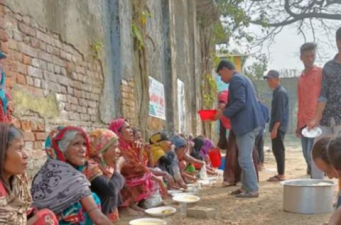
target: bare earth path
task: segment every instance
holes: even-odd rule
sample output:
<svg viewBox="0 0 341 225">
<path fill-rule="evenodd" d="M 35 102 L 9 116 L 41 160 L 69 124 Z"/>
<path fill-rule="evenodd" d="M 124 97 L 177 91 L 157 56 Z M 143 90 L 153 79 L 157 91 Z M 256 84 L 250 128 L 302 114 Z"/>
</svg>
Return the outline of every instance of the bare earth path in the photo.
<svg viewBox="0 0 341 225">
<path fill-rule="evenodd" d="M 260 173 L 260 197 L 257 199 L 246 199 L 239 200 L 228 195 L 229 191 L 236 189 L 234 188 L 222 188 L 219 183 L 214 187 L 209 188 L 201 191 L 199 195 L 201 199 L 197 206 L 213 208 L 217 210 L 217 214 L 212 218 L 205 220 L 185 217 L 181 217 L 178 213 L 167 219 L 169 225 L 255 225 L 320 225 L 328 220 L 330 214 L 318 215 L 304 215 L 287 213 L 282 210 L 283 187 L 278 183 L 274 183 L 266 182 L 266 179 L 275 174 L 275 162 L 271 153 L 266 153 L 266 169 Z M 306 170 L 303 158 L 302 153 L 298 151 L 287 151 L 287 157 L 286 164 L 287 176 L 289 179 L 300 178 L 304 178 Z M 127 224 L 132 218 L 122 218 L 120 224 Z M 177 208 L 177 205 L 172 204 Z"/>
</svg>

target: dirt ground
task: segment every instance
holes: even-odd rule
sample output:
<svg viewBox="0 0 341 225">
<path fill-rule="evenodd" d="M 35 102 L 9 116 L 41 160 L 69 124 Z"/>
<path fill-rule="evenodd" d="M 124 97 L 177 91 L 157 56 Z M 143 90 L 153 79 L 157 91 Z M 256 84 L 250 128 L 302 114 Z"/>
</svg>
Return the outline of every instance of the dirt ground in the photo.
<svg viewBox="0 0 341 225">
<path fill-rule="evenodd" d="M 167 218 L 167 225 L 202 225 L 320 225 L 328 221 L 330 214 L 316 215 L 304 215 L 287 213 L 282 210 L 283 189 L 282 184 L 266 182 L 266 179 L 275 174 L 275 162 L 271 152 L 266 152 L 266 157 L 265 170 L 260 173 L 260 197 L 256 199 L 244 199 L 240 200 L 228 195 L 230 191 L 235 189 L 235 187 L 229 188 L 223 188 L 218 183 L 214 186 L 200 191 L 201 201 L 195 205 L 197 206 L 213 208 L 217 211 L 216 215 L 209 219 L 198 219 L 179 216 L 179 213 Z M 305 178 L 306 168 L 303 158 L 302 153 L 296 149 L 292 148 L 287 151 L 286 164 L 287 178 L 291 179 L 298 178 Z M 120 224 L 129 224 L 128 221 L 134 218 L 122 218 Z M 179 207 L 171 202 L 170 204 L 176 207 Z M 146 215 L 145 217 L 150 217 Z"/>
</svg>

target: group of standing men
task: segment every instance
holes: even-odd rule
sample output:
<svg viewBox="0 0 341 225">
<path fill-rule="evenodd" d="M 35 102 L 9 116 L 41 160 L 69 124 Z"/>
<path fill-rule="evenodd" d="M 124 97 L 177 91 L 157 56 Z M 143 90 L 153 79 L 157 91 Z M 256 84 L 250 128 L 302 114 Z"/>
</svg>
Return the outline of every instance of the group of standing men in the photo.
<svg viewBox="0 0 341 225">
<path fill-rule="evenodd" d="M 323 132 L 322 137 L 339 134 L 341 131 L 341 27 L 336 31 L 336 41 L 338 50 L 338 54 L 322 68 L 315 66 L 315 62 L 317 46 L 315 43 L 306 43 L 300 47 L 300 58 L 304 65 L 304 69 L 298 80 L 297 88 L 298 106 L 296 136 L 301 138 L 303 154 L 307 164 L 307 172 L 313 179 L 323 179 L 324 173 L 318 169 L 311 158 L 311 153 L 315 140 L 301 135 L 302 130 L 307 127 L 310 129 L 320 126 Z M 238 197 L 249 198 L 259 197 L 259 190 L 256 173 L 253 163 L 252 154 L 255 143 L 256 136 L 261 128 L 266 122 L 262 114 L 254 86 L 250 79 L 236 71 L 235 66 L 231 62 L 223 60 L 218 66 L 217 71 L 223 82 L 229 83 L 229 99 L 228 104 L 225 110 L 218 109 L 216 118 L 226 117 L 231 120 L 232 129 L 236 135 L 236 141 L 239 155 L 238 160 L 243 173 L 241 177 L 242 187 Z M 288 128 L 289 116 L 289 97 L 287 92 L 280 82 L 280 74 L 274 70 L 270 70 L 264 78 L 273 92 L 273 98 L 271 108 L 271 117 L 269 127 L 272 143 L 272 148 L 277 164 L 277 175 L 269 179 L 269 181 L 281 181 L 285 179 L 285 151 L 284 138 Z"/>
</svg>

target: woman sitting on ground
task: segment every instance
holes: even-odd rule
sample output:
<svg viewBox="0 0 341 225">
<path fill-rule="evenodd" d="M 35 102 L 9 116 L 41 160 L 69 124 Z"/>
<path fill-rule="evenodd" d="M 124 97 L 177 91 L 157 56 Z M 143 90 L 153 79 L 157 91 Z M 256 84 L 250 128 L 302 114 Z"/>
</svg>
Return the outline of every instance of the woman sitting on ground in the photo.
<svg viewBox="0 0 341 225">
<path fill-rule="evenodd" d="M 141 131 L 139 128 L 134 127 L 132 128 L 133 138 L 133 149 L 136 153 L 138 156 L 139 160 L 149 167 L 152 167 L 152 159 L 150 146 L 144 142 Z"/>
<path fill-rule="evenodd" d="M 90 191 L 90 183 L 82 172 L 86 166 L 86 160 L 89 154 L 89 141 L 87 135 L 84 130 L 78 127 L 67 126 L 69 127 L 59 127 L 51 131 L 45 142 L 45 148 L 48 159 L 33 180 L 31 193 L 32 193 L 34 204 L 38 209 L 47 208 L 51 210 L 56 214 L 60 224 L 64 225 L 79 224 L 77 225 L 94 224 L 103 224 L 108 225 L 113 223 L 100 211 L 100 201 L 98 197 Z"/>
<path fill-rule="evenodd" d="M 172 163 L 172 157 L 167 156 L 167 152 L 171 151 L 172 147 L 172 145 L 166 133 L 164 132 L 157 132 L 151 136 L 149 140 L 151 151 L 151 159 L 152 163 L 151 164 L 152 168 L 151 169 L 154 175 L 158 176 L 162 176 L 164 179 L 168 184 L 170 188 L 175 188 L 176 186 L 173 178 L 170 174 L 168 170 L 169 167 Z"/>
<path fill-rule="evenodd" d="M 122 190 L 121 195 L 122 193 L 123 202 L 122 207 L 129 207 L 134 210 L 139 211 L 145 211 L 141 208 L 137 205 L 143 200 L 145 200 L 152 196 L 155 192 L 155 186 L 153 182 L 154 181 L 158 184 L 163 192 L 162 194 L 166 195 L 166 188 L 165 188 L 162 180 L 152 174 L 151 170 L 146 166 L 144 162 L 141 162 L 139 158 L 136 150 L 134 150 L 134 143 L 132 130 L 129 123 L 124 119 L 118 119 L 113 121 L 110 125 L 110 130 L 114 132 L 119 138 L 119 146 L 121 154 L 124 158 L 126 162 L 121 171 L 121 174 L 125 177 L 126 181 L 125 187 Z"/>
<path fill-rule="evenodd" d="M 90 142 L 90 158 L 88 161 L 86 169 L 83 172 L 91 183 L 91 190 L 98 195 L 101 201 L 101 209 L 104 215 L 105 215 L 113 222 L 117 222 L 119 219 L 118 208 L 122 203 L 120 192 L 123 187 L 124 187 L 125 181 L 123 177 L 120 173 L 121 169 L 124 164 L 124 158 L 120 156 L 120 152 L 118 146 L 118 138 L 116 134 L 109 130 L 102 129 L 98 129 L 91 132 L 89 136 Z"/>
<path fill-rule="evenodd" d="M 45 209 L 35 212 L 31 208 L 32 199 L 31 197 L 25 172 L 27 168 L 29 159 L 29 154 L 25 149 L 23 136 L 20 130 L 11 125 L 3 123 L 0 123 L 0 134 L 1 138 L 0 145 L 0 224 L 21 225 L 56 225 L 58 222 L 54 214 L 49 210 Z"/>
<path fill-rule="evenodd" d="M 194 149 L 191 155 L 194 158 L 200 161 L 204 161 L 206 164 L 207 173 L 211 175 L 215 175 L 217 174 L 215 170 L 212 168 L 210 159 L 209 154 L 210 151 L 214 148 L 214 144 L 213 143 L 210 139 L 206 138 L 199 138 L 199 137 L 194 139 Z"/>
<path fill-rule="evenodd" d="M 178 135 L 175 135 L 172 139 L 172 143 L 174 146 L 174 150 L 176 154 L 176 158 L 173 161 L 172 168 L 176 166 L 178 166 L 180 170 L 180 174 L 185 181 L 188 183 L 197 181 L 194 173 L 190 171 L 188 171 L 188 166 L 191 164 L 199 164 L 200 167 L 204 165 L 204 162 L 202 161 L 197 160 L 187 154 L 188 148 L 188 143 L 185 139 Z"/>
</svg>

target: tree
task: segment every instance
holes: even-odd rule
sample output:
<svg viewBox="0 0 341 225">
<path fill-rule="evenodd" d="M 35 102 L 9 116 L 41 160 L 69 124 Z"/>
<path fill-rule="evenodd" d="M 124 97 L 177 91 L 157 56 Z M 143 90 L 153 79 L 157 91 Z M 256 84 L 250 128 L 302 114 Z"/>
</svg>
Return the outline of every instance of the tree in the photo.
<svg viewBox="0 0 341 225">
<path fill-rule="evenodd" d="M 334 43 L 334 40 L 330 40 L 330 36 L 338 26 L 333 26 L 333 22 L 341 20 L 341 0 L 216 0 L 219 9 L 223 17 L 222 21 L 227 33 L 226 44 L 232 38 L 236 40 L 252 42 L 253 46 L 258 46 L 266 40 L 272 43 L 273 39 L 285 26 L 292 25 L 296 26 L 297 32 L 306 39 L 309 32 L 313 37 L 314 41 Z M 247 32 L 247 28 L 254 24 L 262 31 L 262 35 L 257 35 Z"/>
<path fill-rule="evenodd" d="M 246 67 L 244 72 L 246 76 L 247 76 L 252 80 L 262 80 L 266 71 L 267 71 L 268 59 L 266 55 L 262 54 L 256 58 L 256 61 L 250 66 Z"/>
</svg>

